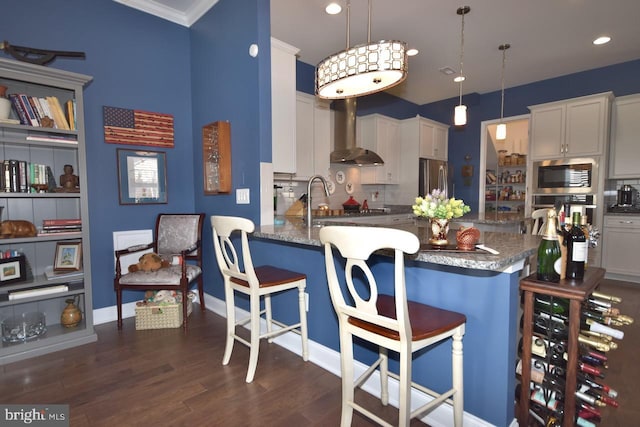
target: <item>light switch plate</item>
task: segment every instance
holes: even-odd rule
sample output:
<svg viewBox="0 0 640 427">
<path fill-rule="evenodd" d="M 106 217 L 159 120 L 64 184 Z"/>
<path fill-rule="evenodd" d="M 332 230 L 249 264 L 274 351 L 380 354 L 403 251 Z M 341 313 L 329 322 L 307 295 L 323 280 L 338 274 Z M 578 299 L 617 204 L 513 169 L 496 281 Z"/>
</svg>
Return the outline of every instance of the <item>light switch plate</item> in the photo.
<svg viewBox="0 0 640 427">
<path fill-rule="evenodd" d="M 250 189 L 246 188 L 244 189 L 236 189 L 236 204 L 250 204 Z"/>
</svg>

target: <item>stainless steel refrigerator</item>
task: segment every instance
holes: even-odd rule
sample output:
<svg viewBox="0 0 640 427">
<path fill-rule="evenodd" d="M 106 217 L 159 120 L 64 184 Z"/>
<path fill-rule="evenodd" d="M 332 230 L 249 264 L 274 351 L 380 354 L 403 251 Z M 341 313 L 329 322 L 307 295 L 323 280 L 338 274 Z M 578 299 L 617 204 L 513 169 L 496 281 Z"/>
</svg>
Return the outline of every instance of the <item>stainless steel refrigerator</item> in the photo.
<svg viewBox="0 0 640 427">
<path fill-rule="evenodd" d="M 454 197 L 454 191 L 450 180 L 451 174 L 450 174 L 448 162 L 439 160 L 420 158 L 419 167 L 419 195 L 423 196 L 430 193 L 434 189 L 442 189 L 450 197 Z"/>
</svg>

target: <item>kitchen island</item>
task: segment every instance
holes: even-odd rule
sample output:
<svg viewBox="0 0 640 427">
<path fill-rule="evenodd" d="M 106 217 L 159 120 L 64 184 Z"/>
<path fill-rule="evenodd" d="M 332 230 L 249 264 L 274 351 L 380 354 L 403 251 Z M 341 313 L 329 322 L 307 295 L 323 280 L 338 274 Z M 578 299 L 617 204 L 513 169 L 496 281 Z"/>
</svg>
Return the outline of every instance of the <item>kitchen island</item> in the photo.
<svg viewBox="0 0 640 427">
<path fill-rule="evenodd" d="M 519 274 L 529 256 L 535 252 L 539 242 L 539 236 L 504 233 L 482 232 L 481 243 L 500 252 L 496 255 L 478 250 L 471 252 L 440 252 L 424 250 L 407 258 L 406 267 L 407 290 L 409 299 L 465 314 L 468 318 L 464 342 L 464 389 L 465 425 L 485 425 L 508 426 L 514 422 L 515 371 L 519 298 Z M 318 236 L 320 227 L 307 228 L 303 223 L 293 220 L 281 225 L 262 226 L 253 234 L 252 247 L 255 265 L 268 263 L 306 273 L 309 298 L 308 329 L 310 340 L 339 353 L 338 324 L 330 300 L 324 267 L 324 256 Z M 451 385 L 450 343 L 444 343 L 414 358 L 413 380 L 437 391 L 443 391 Z M 417 220 L 383 224 L 387 226 L 404 229 L 415 234 L 425 243 L 427 238 L 427 221 Z M 274 315 L 285 320 L 295 320 L 295 300 L 274 302 Z M 393 264 L 389 256 L 375 255 L 374 271 L 384 278 L 392 278 Z M 370 349 L 356 346 L 355 353 L 357 359 L 367 365 L 373 363 L 377 354 Z M 427 418 L 432 425 L 447 425 L 451 418 L 435 411 Z M 390 369 L 397 371 L 397 365 L 391 360 Z"/>
</svg>

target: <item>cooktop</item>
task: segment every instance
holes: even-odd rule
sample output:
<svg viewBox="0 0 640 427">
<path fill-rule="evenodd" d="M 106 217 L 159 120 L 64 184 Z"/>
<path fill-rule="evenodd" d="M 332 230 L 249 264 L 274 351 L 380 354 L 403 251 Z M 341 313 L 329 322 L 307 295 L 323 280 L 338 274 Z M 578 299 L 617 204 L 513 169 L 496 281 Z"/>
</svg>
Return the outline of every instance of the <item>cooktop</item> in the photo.
<svg viewBox="0 0 640 427">
<path fill-rule="evenodd" d="M 607 212 L 612 213 L 629 213 L 640 214 L 640 206 L 632 205 L 613 205 L 607 208 Z"/>
</svg>

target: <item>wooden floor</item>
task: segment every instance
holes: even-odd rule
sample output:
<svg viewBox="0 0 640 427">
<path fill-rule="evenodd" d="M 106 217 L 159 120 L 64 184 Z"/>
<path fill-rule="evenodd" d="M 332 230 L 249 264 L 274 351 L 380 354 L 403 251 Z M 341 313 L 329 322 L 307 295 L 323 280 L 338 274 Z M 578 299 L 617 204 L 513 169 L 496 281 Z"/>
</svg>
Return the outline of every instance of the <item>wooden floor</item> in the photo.
<svg viewBox="0 0 640 427">
<path fill-rule="evenodd" d="M 341 379 L 275 344 L 262 341 L 256 377 L 252 384 L 245 383 L 249 349 L 236 343 L 230 365 L 222 366 L 225 320 L 214 313 L 194 310 L 187 336 L 179 329 L 136 331 L 133 319 L 125 319 L 124 329 L 118 333 L 114 322 L 97 326 L 98 342 L 0 367 L 0 402 L 4 404 L 70 404 L 72 426 L 287 426 L 338 426 L 340 418 Z M 637 360 L 640 326 L 635 324 L 624 329 L 626 335 L 619 349 L 609 353 L 610 364 L 605 381 L 620 392 L 620 409 L 605 408 L 601 426 L 624 427 L 637 425 L 640 415 L 637 386 L 640 382 L 640 369 Z M 626 285 L 620 282 L 606 281 L 601 290 L 623 296 L 622 311 L 640 321 L 640 285 Z M 393 423 L 397 420 L 396 408 L 382 407 L 378 400 L 361 391 L 355 399 Z M 369 426 L 374 424 L 355 413 L 353 426 Z M 411 426 L 424 425 L 415 419 Z"/>
<path fill-rule="evenodd" d="M 262 340 L 257 371 L 253 384 L 245 383 L 249 352 L 247 347 L 236 343 L 230 364 L 222 367 L 225 319 L 211 312 L 202 313 L 194 308 L 187 336 L 179 329 L 136 331 L 133 319 L 125 319 L 122 332 L 118 332 L 114 322 L 97 326 L 98 342 L 0 367 L 0 402 L 4 404 L 70 404 L 71 427 L 92 426 L 287 426 L 339 426 L 341 393 L 340 378 L 277 345 Z M 358 392 L 355 399 L 393 424 L 397 422 L 397 409 L 391 406 L 384 407 L 366 392 Z M 355 413 L 353 426 L 369 426 L 375 424 Z M 411 426 L 425 426 L 420 421 L 413 420 Z"/>
</svg>

